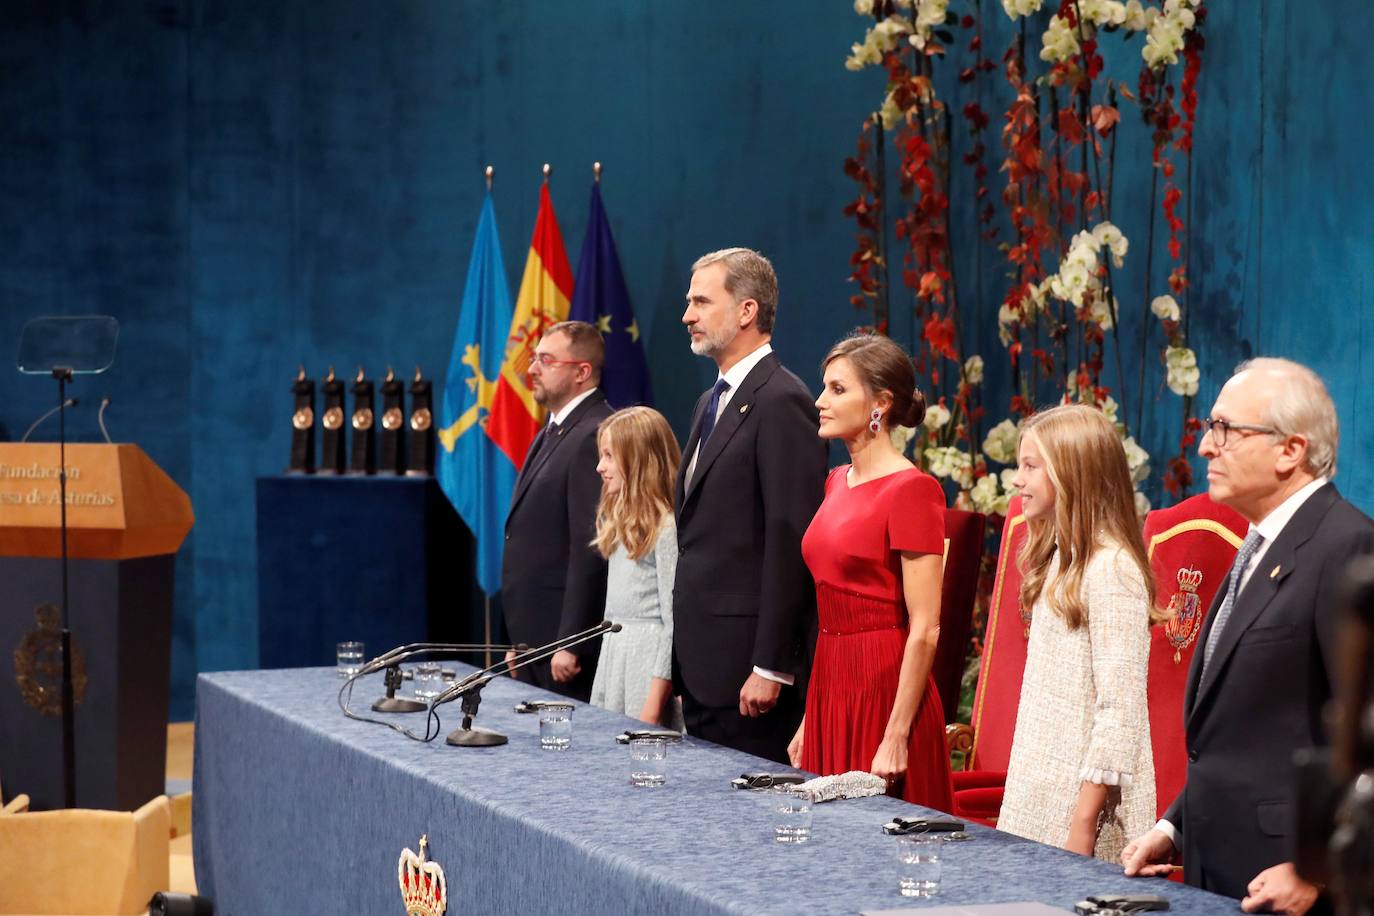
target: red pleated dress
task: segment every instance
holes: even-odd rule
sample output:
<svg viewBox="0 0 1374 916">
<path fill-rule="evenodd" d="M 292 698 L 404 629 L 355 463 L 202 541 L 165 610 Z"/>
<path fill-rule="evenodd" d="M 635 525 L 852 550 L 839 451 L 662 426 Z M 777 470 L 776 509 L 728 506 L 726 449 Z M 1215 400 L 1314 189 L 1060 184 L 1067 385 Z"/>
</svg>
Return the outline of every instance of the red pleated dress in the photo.
<svg viewBox="0 0 1374 916">
<path fill-rule="evenodd" d="M 943 554 L 944 545 L 944 496 L 935 479 L 915 468 L 849 487 L 847 465 L 834 469 L 827 479 L 825 497 L 802 540 L 802 553 L 817 585 L 819 632 L 806 705 L 802 768 L 823 775 L 870 769 L 893 708 L 909 625 L 900 572 L 900 552 Z M 935 683 L 928 677 L 909 737 L 907 775 L 892 786 L 890 794 L 917 804 L 947 812 L 953 809 L 950 769 L 944 737 L 944 715 Z"/>
</svg>

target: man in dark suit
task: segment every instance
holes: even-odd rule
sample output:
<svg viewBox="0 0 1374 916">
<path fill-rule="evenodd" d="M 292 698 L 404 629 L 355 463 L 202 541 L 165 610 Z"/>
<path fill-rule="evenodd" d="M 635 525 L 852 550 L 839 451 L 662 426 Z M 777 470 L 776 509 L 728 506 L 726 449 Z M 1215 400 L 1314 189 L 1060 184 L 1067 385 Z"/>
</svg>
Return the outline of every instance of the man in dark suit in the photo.
<svg viewBox="0 0 1374 916">
<path fill-rule="evenodd" d="M 1243 897 L 1242 909 L 1303 914 L 1317 901 L 1318 889 L 1298 875 L 1294 866 L 1295 799 L 1293 753 L 1301 748 L 1327 744 L 1321 711 L 1333 694 L 1336 669 L 1336 632 L 1344 570 L 1352 558 L 1374 550 L 1374 523 L 1340 496 L 1333 484 L 1339 435 L 1334 407 L 1323 383 L 1311 370 L 1286 360 L 1258 359 L 1242 364 L 1218 396 L 1198 450 L 1207 460 L 1211 498 L 1237 510 L 1252 524 L 1224 587 L 1218 591 L 1189 671 L 1184 710 L 1188 763 L 1186 784 L 1155 828 L 1128 845 L 1121 855 L 1127 874 L 1162 874 L 1181 852 L 1186 882 L 1230 896 Z"/>
<path fill-rule="evenodd" d="M 678 561 L 674 591 L 674 673 L 689 734 L 782 762 L 803 711 L 799 682 L 809 664 L 808 636 L 815 618 L 815 587 L 801 556 L 800 541 L 823 496 L 826 457 L 811 393 L 773 354 L 770 342 L 778 300 L 776 278 L 769 260 L 749 249 L 733 248 L 706 255 L 695 263 L 683 321 L 690 334 L 692 352 L 715 360 L 720 378 L 698 401 L 676 486 Z"/>
<path fill-rule="evenodd" d="M 512 640 L 536 647 L 591 627 L 604 617 L 607 562 L 591 546 L 602 481 L 595 469 L 598 462 L 597 427 L 612 411 L 598 385 L 604 358 L 604 344 L 596 327 L 583 321 L 567 321 L 550 326 L 535 349 L 529 371 L 534 399 L 550 412 L 550 420 L 532 443 L 515 485 L 505 529 L 501 594 L 506 626 Z M 600 643 L 594 639 L 516 672 L 517 677 L 529 676 L 538 686 L 583 700 L 588 699 Z"/>
</svg>

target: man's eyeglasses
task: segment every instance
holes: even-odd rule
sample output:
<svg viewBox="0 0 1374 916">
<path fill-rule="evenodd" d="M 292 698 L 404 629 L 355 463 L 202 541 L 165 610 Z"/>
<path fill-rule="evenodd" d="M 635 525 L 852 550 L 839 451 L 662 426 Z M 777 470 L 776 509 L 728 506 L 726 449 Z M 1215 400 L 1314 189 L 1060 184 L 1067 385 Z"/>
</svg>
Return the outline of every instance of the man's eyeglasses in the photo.
<svg viewBox="0 0 1374 916">
<path fill-rule="evenodd" d="M 544 369 L 565 365 L 580 365 L 588 362 L 584 360 L 562 360 L 554 358 L 551 354 L 534 354 L 532 362 L 537 362 Z"/>
<path fill-rule="evenodd" d="M 1209 417 L 1201 421 L 1204 429 L 1210 432 L 1214 443 L 1219 448 L 1224 448 L 1227 443 L 1229 433 L 1234 430 L 1244 433 L 1282 436 L 1287 435 L 1282 431 L 1273 427 L 1256 425 L 1233 423 L 1223 419 L 1214 419 Z"/>
</svg>

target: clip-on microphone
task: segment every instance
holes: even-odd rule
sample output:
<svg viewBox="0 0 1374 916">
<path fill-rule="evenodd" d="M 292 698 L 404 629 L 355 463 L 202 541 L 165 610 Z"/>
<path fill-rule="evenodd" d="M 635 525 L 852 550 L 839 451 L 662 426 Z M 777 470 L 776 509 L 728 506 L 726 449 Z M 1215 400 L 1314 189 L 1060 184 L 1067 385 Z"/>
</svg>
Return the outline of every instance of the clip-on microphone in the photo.
<svg viewBox="0 0 1374 916">
<path fill-rule="evenodd" d="M 455 699 L 461 699 L 463 718 L 461 727 L 447 736 L 446 744 L 463 747 L 491 747 L 508 744 L 508 736 L 486 729 L 472 727 L 481 701 L 480 692 L 493 678 L 503 673 L 509 673 L 550 657 L 558 652 L 597 638 L 606 632 L 619 632 L 622 625 L 604 620 L 591 628 L 521 654 L 511 663 L 502 662 L 472 674 L 459 683 L 445 690 L 431 701 L 431 710 Z"/>
</svg>

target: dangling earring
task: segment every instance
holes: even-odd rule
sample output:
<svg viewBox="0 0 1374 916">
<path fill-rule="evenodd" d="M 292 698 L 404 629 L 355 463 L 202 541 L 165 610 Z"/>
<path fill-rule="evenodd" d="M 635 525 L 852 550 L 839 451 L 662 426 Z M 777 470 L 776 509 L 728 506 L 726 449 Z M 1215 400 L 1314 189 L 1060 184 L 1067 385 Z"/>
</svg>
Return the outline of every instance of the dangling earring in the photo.
<svg viewBox="0 0 1374 916">
<path fill-rule="evenodd" d="M 879 433 L 881 428 L 881 422 L 882 413 L 879 408 L 874 408 L 870 415 L 870 422 L 868 426 L 871 432 L 875 434 Z"/>
</svg>

